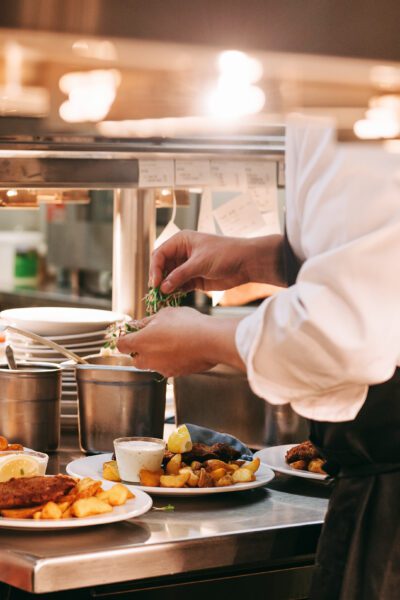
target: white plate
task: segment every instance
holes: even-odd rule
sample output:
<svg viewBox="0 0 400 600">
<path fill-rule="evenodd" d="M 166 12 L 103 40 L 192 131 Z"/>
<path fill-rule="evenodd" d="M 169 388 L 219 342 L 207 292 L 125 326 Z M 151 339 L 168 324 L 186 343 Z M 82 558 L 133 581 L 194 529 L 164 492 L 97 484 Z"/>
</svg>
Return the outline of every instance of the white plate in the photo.
<svg viewBox="0 0 400 600">
<path fill-rule="evenodd" d="M 67 335 L 47 335 L 46 337 L 63 345 L 84 344 L 104 339 L 107 333 L 107 329 L 102 329 L 98 331 L 92 331 L 87 333 Z M 39 348 L 44 346 L 38 344 L 26 337 L 8 331 L 6 335 L 7 339 L 18 344 L 35 348 Z"/>
<path fill-rule="evenodd" d="M 289 466 L 285 459 L 286 452 L 298 444 L 290 444 L 288 445 L 283 445 L 266 448 L 256 452 L 255 456 L 260 458 L 260 461 L 265 465 L 275 471 L 297 477 L 316 480 L 324 481 L 328 476 L 303 470 L 295 469 Z"/>
<path fill-rule="evenodd" d="M 32 357 L 43 358 L 43 359 L 47 357 L 51 359 L 54 358 L 65 358 L 65 356 L 59 352 L 54 350 L 46 349 L 46 347 L 42 345 L 41 349 L 33 349 L 26 347 L 24 348 L 15 346 L 14 344 L 10 344 L 13 349 L 15 354 L 24 355 Z M 69 348 L 70 351 L 74 352 L 79 355 L 84 356 L 84 355 L 98 353 L 105 344 L 97 343 L 98 344 L 89 348 Z"/>
<path fill-rule="evenodd" d="M 0 527 L 7 528 L 27 530 L 51 530 L 84 527 L 112 523 L 133 518 L 141 515 L 149 511 L 152 506 L 152 500 L 148 494 L 132 486 L 127 486 L 136 497 L 127 501 L 125 505 L 113 508 L 113 512 L 84 518 L 75 518 L 55 520 L 12 519 L 0 517 Z M 108 489 L 113 486 L 113 482 L 105 482 L 101 485 L 104 489 Z"/>
<path fill-rule="evenodd" d="M 151 494 L 159 496 L 195 496 L 231 492 L 238 492 L 264 486 L 275 477 L 273 471 L 264 465 L 260 465 L 260 469 L 257 472 L 255 481 L 247 483 L 239 483 L 234 485 L 223 487 L 193 488 L 168 488 L 134 485 L 135 489 L 139 489 Z M 81 458 L 71 462 L 67 465 L 66 470 L 69 475 L 76 477 L 90 477 L 94 479 L 100 479 L 105 482 L 102 476 L 102 467 L 104 462 L 111 460 L 112 454 L 108 453 L 91 456 Z"/>
<path fill-rule="evenodd" d="M 58 335 L 67 335 L 87 333 L 107 328 L 111 323 L 124 320 L 126 315 L 116 312 L 96 309 L 84 308 L 62 307 L 30 307 L 28 308 L 9 309 L 0 312 L 0 318 L 8 324 L 17 327 L 31 331 L 40 335 L 53 335 L 55 332 Z"/>
<path fill-rule="evenodd" d="M 51 353 L 57 353 L 57 351 L 43 345 L 24 344 L 18 341 L 14 341 L 14 339 L 7 335 L 7 340 L 14 349 L 19 351 L 30 352 L 34 353 L 39 351 L 43 351 Z M 61 344 L 66 348 L 73 351 L 90 351 L 94 347 L 98 347 L 102 346 L 106 342 L 104 335 L 86 343 Z M 50 337 L 47 339 L 51 339 Z"/>
</svg>

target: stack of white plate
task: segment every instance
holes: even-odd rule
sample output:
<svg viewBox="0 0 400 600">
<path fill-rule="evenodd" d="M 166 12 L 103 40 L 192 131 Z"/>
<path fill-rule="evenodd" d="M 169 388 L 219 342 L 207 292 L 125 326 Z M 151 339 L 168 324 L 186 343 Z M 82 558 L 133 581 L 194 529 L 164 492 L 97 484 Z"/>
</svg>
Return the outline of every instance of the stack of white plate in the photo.
<svg viewBox="0 0 400 600">
<path fill-rule="evenodd" d="M 62 307 L 33 307 L 31 308 L 11 309 L 0 312 L 0 321 L 3 326 L 11 325 L 44 336 L 83 357 L 99 353 L 104 344 L 108 327 L 113 323 L 126 320 L 128 316 L 116 312 L 93 309 Z M 6 331 L 7 343 L 12 346 L 16 359 L 31 362 L 47 362 L 59 364 L 69 359 L 52 349 L 36 343 L 11 331 Z M 61 422 L 62 427 L 76 427 L 77 421 L 77 389 L 74 368 L 64 369 L 62 375 Z"/>
</svg>

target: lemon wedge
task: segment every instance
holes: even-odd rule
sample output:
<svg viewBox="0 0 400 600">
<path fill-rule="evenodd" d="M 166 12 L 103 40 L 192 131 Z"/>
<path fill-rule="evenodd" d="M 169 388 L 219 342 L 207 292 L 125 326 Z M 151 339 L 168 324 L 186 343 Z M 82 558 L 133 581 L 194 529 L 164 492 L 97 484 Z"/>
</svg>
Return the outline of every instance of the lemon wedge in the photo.
<svg viewBox="0 0 400 600">
<path fill-rule="evenodd" d="M 167 446 L 169 451 L 176 454 L 190 451 L 192 448 L 192 443 L 190 435 L 186 425 L 182 425 L 169 435 Z"/>
<path fill-rule="evenodd" d="M 0 482 L 6 482 L 13 478 L 17 478 L 34 476 L 40 474 L 40 466 L 38 462 L 35 458 L 28 456 L 12 456 L 3 459 L 0 464 Z"/>
</svg>

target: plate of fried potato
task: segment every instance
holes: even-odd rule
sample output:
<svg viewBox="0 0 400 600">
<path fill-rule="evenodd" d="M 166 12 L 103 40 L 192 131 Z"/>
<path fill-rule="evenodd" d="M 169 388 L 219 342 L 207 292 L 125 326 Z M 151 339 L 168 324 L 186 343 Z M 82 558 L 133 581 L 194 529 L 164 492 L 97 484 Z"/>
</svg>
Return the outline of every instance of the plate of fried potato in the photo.
<svg viewBox="0 0 400 600">
<path fill-rule="evenodd" d="M 271 469 L 261 464 L 259 459 L 248 461 L 239 460 L 226 462 L 221 460 L 213 459 L 202 462 L 194 461 L 190 464 L 182 464 L 182 458 L 180 454 L 175 454 L 165 467 L 157 471 L 151 471 L 141 470 L 141 482 L 133 485 L 135 490 L 142 490 L 152 495 L 165 496 L 192 496 L 231 492 L 238 492 L 264 486 L 275 477 Z M 118 472 L 116 462 L 112 460 L 112 454 L 100 454 L 75 460 L 68 464 L 66 469 L 68 474 L 79 477 L 91 477 L 106 481 L 110 478 L 118 482 Z"/>
<path fill-rule="evenodd" d="M 27 530 L 51 530 L 83 527 L 107 524 L 129 519 L 142 515 L 152 508 L 152 498 L 143 491 L 121 483 L 113 483 L 87 477 L 70 481 L 68 486 L 57 486 L 57 479 L 72 480 L 67 476 L 59 475 L 53 476 L 49 476 L 15 479 L 2 485 L 7 486 L 4 490 L 4 494 L 0 488 L 0 502 L 4 499 L 0 509 L 0 527 Z M 20 507 L 26 492 L 26 506 Z M 29 506 L 30 498 L 34 498 L 36 503 Z M 42 503 L 38 505 L 38 498 L 45 499 Z M 5 503 L 8 507 L 4 508 Z"/>
<path fill-rule="evenodd" d="M 324 481 L 329 475 L 323 472 L 322 468 L 325 461 L 319 456 L 317 450 L 312 448 L 311 442 L 308 441 L 298 445 L 294 444 L 282 445 L 265 448 L 255 453 L 255 456 L 259 458 L 263 464 L 277 472 L 293 476 L 320 481 Z"/>
</svg>

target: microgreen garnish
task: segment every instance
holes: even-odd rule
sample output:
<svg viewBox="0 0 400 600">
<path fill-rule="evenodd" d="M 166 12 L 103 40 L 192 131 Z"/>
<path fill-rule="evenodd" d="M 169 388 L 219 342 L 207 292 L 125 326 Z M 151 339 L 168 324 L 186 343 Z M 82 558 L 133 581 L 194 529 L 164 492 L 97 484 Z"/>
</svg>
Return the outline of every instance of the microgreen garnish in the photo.
<svg viewBox="0 0 400 600">
<path fill-rule="evenodd" d="M 175 510 L 175 506 L 168 504 L 168 505 L 161 507 L 154 507 L 153 505 L 152 509 L 156 511 L 162 511 L 166 512 L 171 511 L 171 512 Z"/>
<path fill-rule="evenodd" d="M 161 291 L 159 286 L 157 287 L 151 287 L 148 292 L 144 298 L 146 308 L 146 312 L 149 316 L 154 314 L 163 308 L 168 307 L 177 307 L 181 305 L 182 299 L 187 295 L 181 291 L 175 291 L 169 294 L 165 294 Z"/>
</svg>

